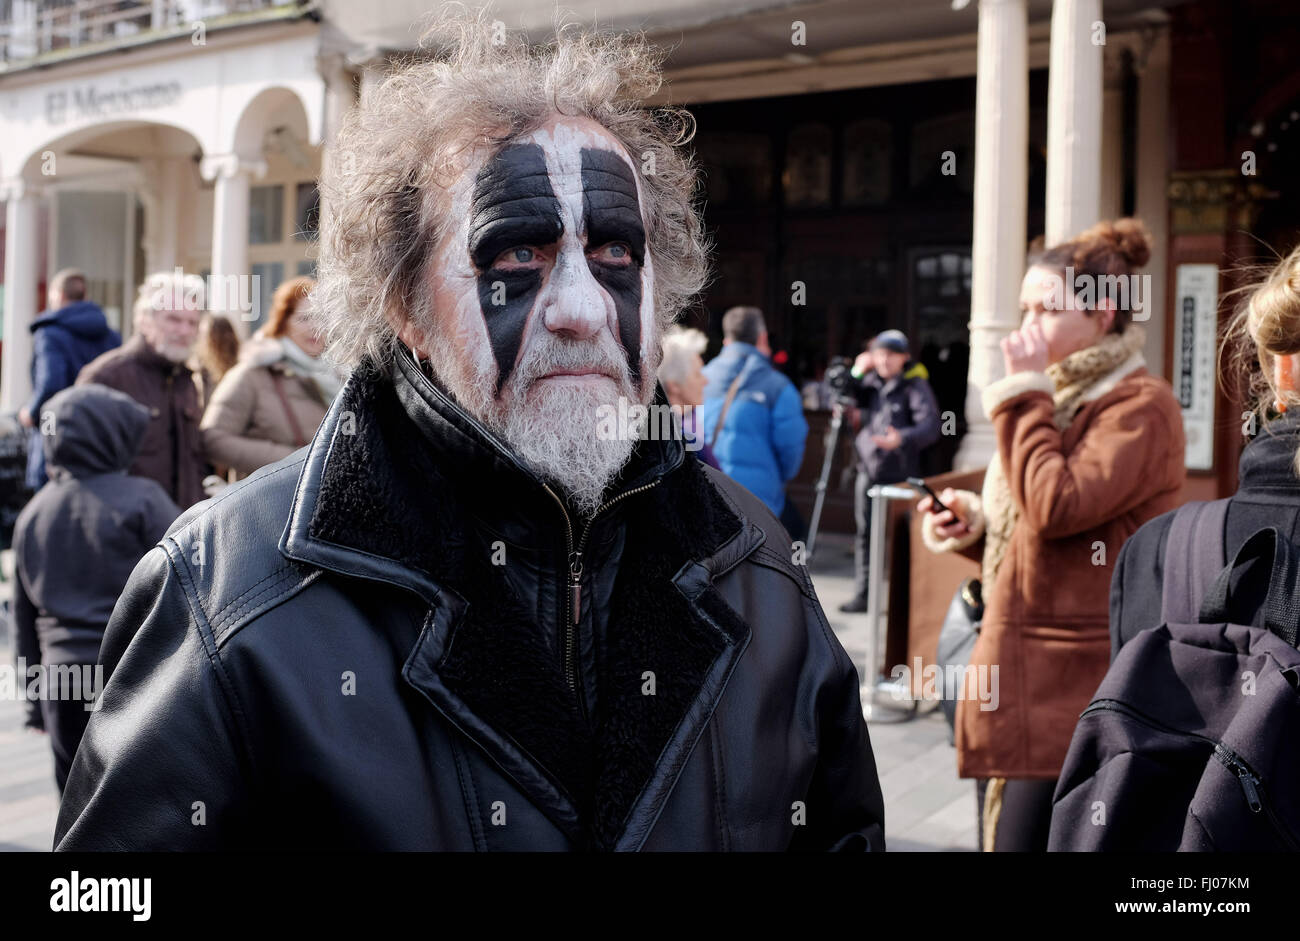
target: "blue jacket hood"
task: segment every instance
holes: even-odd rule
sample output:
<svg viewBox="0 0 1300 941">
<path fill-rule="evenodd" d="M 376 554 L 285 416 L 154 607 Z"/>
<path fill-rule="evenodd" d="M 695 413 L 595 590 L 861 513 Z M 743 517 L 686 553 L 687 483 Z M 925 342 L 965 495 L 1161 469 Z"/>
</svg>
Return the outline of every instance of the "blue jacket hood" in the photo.
<svg viewBox="0 0 1300 941">
<path fill-rule="evenodd" d="M 38 316 L 29 326 L 32 333 L 44 327 L 55 324 L 81 337 L 91 341 L 98 340 L 108 335 L 111 329 L 101 308 L 92 301 L 81 300 L 52 311 L 47 311 Z"/>
</svg>

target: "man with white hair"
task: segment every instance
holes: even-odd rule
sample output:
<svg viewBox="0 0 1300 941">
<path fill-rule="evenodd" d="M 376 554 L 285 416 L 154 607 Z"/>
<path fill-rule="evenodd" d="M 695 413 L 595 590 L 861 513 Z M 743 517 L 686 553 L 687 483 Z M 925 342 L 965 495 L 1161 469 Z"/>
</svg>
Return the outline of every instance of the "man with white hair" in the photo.
<svg viewBox="0 0 1300 941">
<path fill-rule="evenodd" d="M 196 275 L 185 275 L 179 271 L 152 273 L 140 287 L 134 307 L 134 335 L 120 347 L 102 355 L 85 366 L 77 377 L 77 384 L 96 383 L 122 391 L 150 410 L 151 418 L 144 440 L 128 473 L 156 480 L 179 507 L 186 508 L 207 497 L 201 483 L 209 471 L 198 426 L 203 412 L 195 376 L 187 362 L 194 349 L 204 302 L 204 281 Z"/>
<path fill-rule="evenodd" d="M 686 456 L 681 438 L 598 434 L 606 409 L 664 404 L 655 380 L 661 332 L 704 281 L 705 248 L 691 203 L 695 175 L 679 150 L 680 118 L 639 107 L 658 86 L 657 63 L 640 41 L 565 31 L 546 49 L 496 42 L 489 19 L 456 21 L 461 37 L 445 58 L 413 62 L 388 78 L 344 123 L 326 177 L 317 313 L 334 357 L 354 367 L 311 445 L 184 515 L 136 571 L 115 612 L 101 654 L 110 679 L 75 760 L 56 831 L 59 849 L 883 850 L 883 806 L 855 674 L 770 512 L 740 488 Z"/>
</svg>

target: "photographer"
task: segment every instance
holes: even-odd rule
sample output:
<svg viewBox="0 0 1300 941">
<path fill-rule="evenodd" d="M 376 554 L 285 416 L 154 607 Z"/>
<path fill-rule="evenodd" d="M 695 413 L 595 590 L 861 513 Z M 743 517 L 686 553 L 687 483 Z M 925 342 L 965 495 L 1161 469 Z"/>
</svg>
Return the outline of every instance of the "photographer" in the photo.
<svg viewBox="0 0 1300 941">
<path fill-rule="evenodd" d="M 871 507 L 867 492 L 871 484 L 891 484 L 919 474 L 919 453 L 938 439 L 940 431 L 939 409 L 923 366 L 911 363 L 907 336 L 897 330 L 887 330 L 875 337 L 855 361 L 851 374 L 856 380 L 844 391 L 857 402 L 848 412 L 857 432 L 855 443 L 858 466 L 855 494 L 855 521 L 858 529 L 855 544 L 855 596 L 839 608 L 846 613 L 867 611 L 868 559 Z"/>
</svg>

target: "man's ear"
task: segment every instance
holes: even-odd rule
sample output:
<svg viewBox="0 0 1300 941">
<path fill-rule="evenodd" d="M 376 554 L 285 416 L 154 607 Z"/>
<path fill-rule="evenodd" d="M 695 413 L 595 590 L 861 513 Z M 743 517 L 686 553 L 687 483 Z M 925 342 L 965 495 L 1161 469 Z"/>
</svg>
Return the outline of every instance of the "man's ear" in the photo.
<svg viewBox="0 0 1300 941">
<path fill-rule="evenodd" d="M 389 313 L 386 318 L 401 342 L 414 351 L 423 359 L 428 359 L 427 344 L 427 338 L 409 316 L 399 321 L 396 315 Z"/>
</svg>

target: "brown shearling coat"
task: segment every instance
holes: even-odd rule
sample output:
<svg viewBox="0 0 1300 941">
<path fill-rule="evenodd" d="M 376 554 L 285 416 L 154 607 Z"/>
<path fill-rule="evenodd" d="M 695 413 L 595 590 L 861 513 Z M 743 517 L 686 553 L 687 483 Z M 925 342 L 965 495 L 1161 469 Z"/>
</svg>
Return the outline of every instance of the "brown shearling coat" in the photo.
<svg viewBox="0 0 1300 941">
<path fill-rule="evenodd" d="M 959 703 L 955 727 L 960 777 L 1058 778 L 1078 716 L 1090 701 L 1109 665 L 1108 596 L 1113 567 L 1125 540 L 1146 521 L 1175 507 L 1185 478 L 1184 435 L 1180 410 L 1169 384 L 1140 367 L 1124 376 L 1107 392 L 1083 404 L 1065 432 L 1055 427 L 1053 396 L 1041 386 L 1013 394 L 989 408 L 1007 481 L 1019 514 L 991 592 L 985 585 L 986 615 L 970 661 L 975 667 L 998 667 L 998 708 L 984 711 L 977 697 Z M 984 544 L 982 538 L 964 551 L 977 557 Z"/>
</svg>

